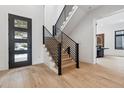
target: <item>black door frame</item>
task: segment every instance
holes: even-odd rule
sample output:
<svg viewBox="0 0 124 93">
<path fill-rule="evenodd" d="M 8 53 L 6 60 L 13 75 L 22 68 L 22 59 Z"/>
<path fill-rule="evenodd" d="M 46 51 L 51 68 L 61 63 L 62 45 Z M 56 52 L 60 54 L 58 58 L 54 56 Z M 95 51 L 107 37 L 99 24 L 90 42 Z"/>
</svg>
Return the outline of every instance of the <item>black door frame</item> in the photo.
<svg viewBox="0 0 124 93">
<path fill-rule="evenodd" d="M 32 65 L 32 19 L 25 17 L 20 16 L 12 14 L 8 14 L 8 24 L 9 38 L 9 68 L 14 68 L 23 66 Z M 14 19 L 24 20 L 28 22 L 28 29 L 14 27 Z M 14 59 L 14 54 L 23 54 L 26 53 L 28 54 L 28 61 L 16 62 L 15 64 Z M 15 42 L 22 43 L 28 43 L 28 50 L 23 50 L 15 51 L 14 48 L 14 44 Z M 28 38 L 26 39 L 14 39 L 14 32 L 17 31 L 27 32 L 28 36 Z"/>
</svg>

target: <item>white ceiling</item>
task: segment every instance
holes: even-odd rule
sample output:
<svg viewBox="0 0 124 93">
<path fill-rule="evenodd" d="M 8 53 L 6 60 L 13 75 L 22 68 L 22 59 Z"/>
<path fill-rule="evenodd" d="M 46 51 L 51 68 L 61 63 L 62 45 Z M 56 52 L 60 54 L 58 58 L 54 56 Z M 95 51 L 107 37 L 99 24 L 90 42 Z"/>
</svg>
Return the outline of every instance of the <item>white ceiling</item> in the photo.
<svg viewBox="0 0 124 93">
<path fill-rule="evenodd" d="M 98 25 L 100 22 L 100 24 L 105 25 L 112 25 L 122 23 L 124 23 L 124 12 L 120 12 L 122 13 L 115 14 L 101 19 L 97 21 Z"/>
<path fill-rule="evenodd" d="M 78 5 L 79 8 L 83 11 L 88 12 L 93 10 L 97 8 L 103 6 L 101 5 Z"/>
</svg>

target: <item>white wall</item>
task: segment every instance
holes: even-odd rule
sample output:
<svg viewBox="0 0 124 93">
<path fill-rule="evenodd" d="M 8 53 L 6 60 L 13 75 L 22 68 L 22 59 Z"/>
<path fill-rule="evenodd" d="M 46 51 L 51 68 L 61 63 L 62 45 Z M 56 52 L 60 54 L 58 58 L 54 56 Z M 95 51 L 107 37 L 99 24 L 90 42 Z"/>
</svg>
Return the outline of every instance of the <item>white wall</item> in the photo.
<svg viewBox="0 0 124 93">
<path fill-rule="evenodd" d="M 112 13 L 116 11 L 124 8 L 124 6 L 119 6 L 115 5 L 117 6 L 103 6 L 91 12 L 81 19 L 77 26 L 75 28 L 70 35 L 70 37 L 74 39 L 75 41 L 79 42 L 79 47 L 80 47 L 79 51 L 80 55 L 80 61 L 85 62 L 91 63 L 95 63 L 96 55 L 96 45 L 95 34 L 96 36 L 95 29 L 96 31 L 95 24 L 95 20 L 105 16 Z"/>
<path fill-rule="evenodd" d="M 45 5 L 45 15 L 44 13 L 45 21 L 45 25 L 50 32 L 52 33 L 52 26 L 55 25 L 56 22 L 64 6 L 65 5 Z"/>
<path fill-rule="evenodd" d="M 97 26 L 97 34 L 105 33 L 104 34 L 104 45 L 106 48 L 110 48 L 106 50 L 105 50 L 104 54 L 106 55 L 115 56 L 124 56 L 124 50 L 121 50 L 115 49 L 115 31 L 124 29 L 124 22 L 114 24 L 108 24 L 109 22 L 109 20 L 107 21 L 106 19 L 106 23 L 101 22 L 103 21 L 98 21 Z M 108 25 L 106 25 L 107 23 Z"/>
<path fill-rule="evenodd" d="M 8 13 L 9 13 L 22 16 L 32 18 L 32 60 L 33 64 L 37 64 L 43 62 L 43 58 L 42 55 L 43 57 L 42 46 L 41 48 L 42 44 L 42 33 L 43 17 L 43 6 L 36 6 L 32 5 L 28 6 L 29 5 L 25 6 L 13 6 L 15 5 L 11 6 L 7 6 L 1 5 L 0 8 L 0 70 L 4 69 L 8 69 L 8 51 L 9 53 L 8 48 Z"/>
</svg>

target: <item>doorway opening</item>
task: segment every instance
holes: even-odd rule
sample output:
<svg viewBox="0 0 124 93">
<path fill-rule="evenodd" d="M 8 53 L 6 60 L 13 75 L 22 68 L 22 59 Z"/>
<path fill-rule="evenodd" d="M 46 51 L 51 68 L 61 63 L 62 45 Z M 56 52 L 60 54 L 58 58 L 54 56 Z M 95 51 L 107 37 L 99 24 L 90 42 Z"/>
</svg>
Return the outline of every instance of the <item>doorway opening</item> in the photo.
<svg viewBox="0 0 124 93">
<path fill-rule="evenodd" d="M 30 65 L 32 64 L 32 20 L 29 18 L 24 17 L 11 14 L 8 14 L 8 19 L 9 27 L 8 31 L 9 29 L 9 68 L 13 68 L 18 67 Z"/>
<path fill-rule="evenodd" d="M 121 13 L 114 14 L 110 16 L 99 19 L 96 21 L 97 25 L 96 26 L 96 63 L 100 65 L 113 70 L 120 71 L 124 68 L 124 61 L 123 63 L 124 59 L 124 12 L 119 12 Z"/>
</svg>

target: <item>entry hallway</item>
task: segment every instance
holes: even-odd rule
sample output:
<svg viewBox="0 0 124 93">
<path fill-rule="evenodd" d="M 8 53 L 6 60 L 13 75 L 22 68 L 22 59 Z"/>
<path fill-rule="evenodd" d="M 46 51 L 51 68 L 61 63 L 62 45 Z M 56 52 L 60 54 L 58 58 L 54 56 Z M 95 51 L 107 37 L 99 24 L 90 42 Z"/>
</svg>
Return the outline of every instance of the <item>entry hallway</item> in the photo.
<svg viewBox="0 0 124 93">
<path fill-rule="evenodd" d="M 105 67 L 98 64 L 93 65 L 95 64 L 80 63 L 80 69 L 71 69 L 74 67 L 65 70 L 63 71 L 63 75 L 61 76 L 59 76 L 53 72 L 44 64 L 37 65 L 24 67 L 10 70 L 6 71 L 1 71 L 0 74 L 0 87 L 22 87 L 26 88 L 31 87 L 41 87 L 39 88 L 44 87 L 42 88 L 47 87 L 80 87 L 124 87 L 124 73 L 123 74 L 117 71 L 117 72 Z M 120 71 L 124 72 L 124 69 L 124 68 Z"/>
</svg>

